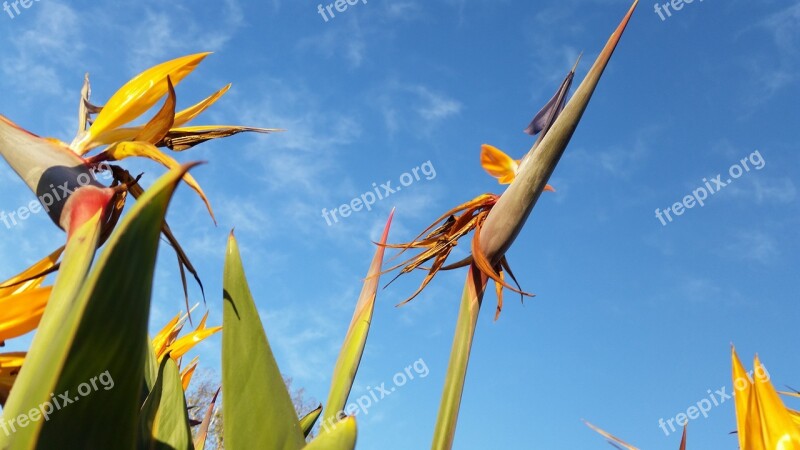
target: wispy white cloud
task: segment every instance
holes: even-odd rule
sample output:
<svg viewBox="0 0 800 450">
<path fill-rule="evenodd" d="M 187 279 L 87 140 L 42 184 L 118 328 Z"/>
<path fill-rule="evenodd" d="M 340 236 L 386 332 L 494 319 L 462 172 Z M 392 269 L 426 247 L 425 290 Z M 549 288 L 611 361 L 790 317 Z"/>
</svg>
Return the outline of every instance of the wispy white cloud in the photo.
<svg viewBox="0 0 800 450">
<path fill-rule="evenodd" d="M 772 34 L 775 43 L 786 55 L 797 54 L 800 50 L 800 2 L 795 2 L 794 4 L 768 17 L 760 22 L 759 26 Z"/>
<path fill-rule="evenodd" d="M 780 254 L 778 242 L 774 237 L 764 231 L 752 230 L 737 232 L 729 243 L 724 249 L 726 256 L 740 260 L 753 261 L 763 264 L 767 264 L 773 261 Z"/>
<path fill-rule="evenodd" d="M 300 39 L 296 45 L 298 51 L 310 52 L 320 55 L 325 58 L 329 59 L 337 57 L 344 57 L 350 68 L 355 69 L 361 67 L 367 52 L 367 40 L 365 35 L 367 31 L 371 34 L 370 28 L 365 32 L 357 19 L 352 18 L 352 20 L 344 21 L 336 26 L 326 27 L 323 32 Z"/>
<path fill-rule="evenodd" d="M 367 58 L 370 51 L 376 47 L 389 45 L 395 37 L 394 28 L 399 21 L 412 21 L 424 19 L 426 15 L 422 4 L 416 1 L 393 1 L 385 4 L 371 3 L 364 7 L 341 13 L 327 22 L 321 32 L 307 36 L 299 40 L 295 46 L 299 51 L 313 53 L 328 59 L 343 58 L 353 70 L 361 68 Z"/>
<path fill-rule="evenodd" d="M 468 22 L 470 10 L 469 7 L 474 7 L 480 5 L 491 7 L 497 7 L 502 4 L 508 3 L 508 0 L 444 0 L 444 3 L 451 6 L 457 11 L 458 23 L 461 27 Z M 480 13 L 480 11 L 476 11 L 475 13 Z"/>
<path fill-rule="evenodd" d="M 793 181 L 787 177 L 776 179 L 756 179 L 754 182 L 754 195 L 758 203 L 769 202 L 774 202 L 784 204 L 789 204 L 795 201 L 797 194 L 797 190 Z"/>
<path fill-rule="evenodd" d="M 201 51 L 217 51 L 222 49 L 245 23 L 245 16 L 237 0 L 224 0 L 218 9 L 220 19 L 213 22 L 218 26 L 209 26 L 209 22 L 202 19 L 195 7 L 173 3 L 150 3 L 145 6 L 143 16 L 136 26 L 119 26 L 130 31 L 125 34 L 130 55 L 129 65 L 136 71 L 180 54 Z M 180 18 L 180 26 L 175 26 L 176 18 Z"/>
<path fill-rule="evenodd" d="M 768 16 L 742 31 L 742 34 L 752 32 L 766 33 L 772 37 L 775 52 L 762 50 L 757 54 L 752 55 L 742 63 L 745 69 L 751 75 L 753 88 L 747 90 L 745 95 L 748 105 L 761 105 L 778 93 L 792 85 L 798 80 L 797 73 L 797 57 L 800 52 L 800 1 Z"/>
<path fill-rule="evenodd" d="M 661 128 L 657 126 L 650 126 L 636 132 L 631 142 L 626 145 L 607 148 L 594 148 L 590 150 L 576 149 L 568 153 L 568 158 L 572 158 L 586 165 L 598 168 L 617 177 L 628 177 L 639 169 L 646 161 L 651 152 L 653 139 L 660 133 Z"/>
<path fill-rule="evenodd" d="M 316 302 L 313 308 L 294 305 L 271 309 L 260 313 L 271 343 L 279 354 L 283 357 L 281 369 L 287 376 L 314 381 L 324 380 L 329 377 L 348 325 L 358 294 L 357 285 L 353 288 L 337 290 L 332 286 L 325 302 Z"/>
<path fill-rule="evenodd" d="M 84 38 L 87 34 L 87 25 L 80 18 L 73 8 L 65 4 L 54 2 L 45 2 L 37 5 L 36 11 L 32 10 L 27 14 L 35 14 L 33 24 L 10 40 L 13 50 L 10 54 L 6 53 L 0 62 L 5 82 L 11 84 L 13 89 L 53 96 L 61 96 L 65 94 L 59 72 L 65 68 L 74 69 L 75 65 L 80 63 L 80 58 L 86 46 Z"/>
<path fill-rule="evenodd" d="M 747 304 L 747 299 L 737 290 L 731 286 L 721 285 L 718 281 L 694 275 L 683 275 L 678 278 L 675 285 L 677 291 L 678 299 L 697 304 L 714 304 L 718 305 L 723 304 L 731 306 L 741 306 Z M 669 301 L 674 301 L 674 296 Z"/>
<path fill-rule="evenodd" d="M 534 96 L 542 96 L 553 95 L 549 91 L 545 93 L 544 86 L 551 85 L 557 86 L 572 66 L 580 53 L 580 49 L 569 43 L 563 34 L 568 33 L 572 38 L 583 29 L 579 24 L 574 24 L 575 16 L 571 12 L 575 7 L 568 2 L 564 4 L 552 5 L 537 10 L 532 20 L 532 26 L 528 28 L 526 38 L 532 53 L 527 59 L 533 63 L 534 78 L 543 81 L 535 87 Z"/>
<path fill-rule="evenodd" d="M 462 103 L 444 93 L 423 85 L 404 83 L 397 80 L 389 80 L 376 88 L 370 97 L 372 105 L 379 110 L 384 120 L 385 126 L 391 135 L 403 129 L 411 129 L 429 132 L 439 126 L 441 122 L 459 114 L 463 108 Z"/>
<path fill-rule="evenodd" d="M 385 16 L 391 19 L 402 19 L 409 20 L 421 17 L 423 13 L 423 8 L 418 2 L 412 1 L 394 1 L 385 5 Z"/>
<path fill-rule="evenodd" d="M 412 90 L 418 95 L 422 103 L 418 110 L 421 117 L 426 120 L 433 121 L 437 121 L 442 120 L 457 114 L 461 111 L 462 107 L 461 103 L 442 94 L 434 92 L 423 86 L 415 86 Z"/>
<path fill-rule="evenodd" d="M 314 195 L 319 193 L 319 180 L 323 173 L 335 166 L 337 152 L 341 147 L 351 143 L 362 133 L 358 120 L 354 117 L 342 112 L 336 115 L 326 114 L 316 95 L 301 86 L 274 79 L 264 79 L 262 83 L 263 91 L 240 102 L 237 110 L 243 123 L 267 124 L 266 126 L 287 129 L 285 133 L 258 137 L 247 151 L 248 157 L 257 162 L 263 170 L 258 178 L 274 191 L 291 187 L 290 191 Z"/>
<path fill-rule="evenodd" d="M 732 196 L 745 199 L 756 202 L 758 204 L 779 204 L 783 205 L 793 203 L 797 196 L 797 189 L 793 180 L 787 177 L 771 178 L 764 176 L 758 178 L 754 178 L 752 182 L 744 185 L 732 184 L 726 187 Z"/>
</svg>

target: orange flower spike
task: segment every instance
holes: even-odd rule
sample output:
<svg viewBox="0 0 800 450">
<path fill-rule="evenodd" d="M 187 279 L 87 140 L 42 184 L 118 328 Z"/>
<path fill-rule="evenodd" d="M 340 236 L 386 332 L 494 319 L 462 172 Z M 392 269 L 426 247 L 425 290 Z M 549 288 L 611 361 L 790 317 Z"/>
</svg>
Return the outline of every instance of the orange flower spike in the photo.
<svg viewBox="0 0 800 450">
<path fill-rule="evenodd" d="M 63 246 L 46 257 L 31 266 L 19 274 L 0 284 L 0 298 L 10 295 L 17 294 L 40 287 L 44 280 L 44 276 L 56 267 L 58 259 L 64 250 Z"/>
<path fill-rule="evenodd" d="M 769 379 L 769 375 L 757 356 L 755 357 L 753 376 L 750 376 L 741 363 L 734 349 L 732 349 L 733 381 L 736 392 L 734 397 L 736 410 L 737 426 L 740 448 L 751 450 L 800 449 L 800 430 L 790 410 L 785 407 Z"/>
<path fill-rule="evenodd" d="M 196 370 L 199 361 L 199 357 L 195 357 L 186 368 L 182 370 L 180 374 L 183 388 L 184 392 L 188 390 L 191 380 Z"/>
<path fill-rule="evenodd" d="M 6 401 L 24 361 L 26 354 L 25 352 L 15 352 L 11 353 L 0 354 L 0 406 L 4 406 Z"/>
<path fill-rule="evenodd" d="M 485 171 L 490 175 L 498 179 L 499 184 L 510 184 L 515 178 L 519 168 L 520 161 L 515 160 L 502 151 L 491 145 L 484 143 L 481 147 L 481 153 L 480 162 Z M 545 188 L 545 191 L 555 192 L 554 188 L 548 184 Z"/>
<path fill-rule="evenodd" d="M 23 335 L 37 328 L 43 314 L 51 293 L 53 287 L 49 286 L 43 288 L 39 288 L 0 298 L 0 343 L 6 340 Z"/>
<path fill-rule="evenodd" d="M 206 322 L 208 315 L 207 311 L 203 318 L 195 330 L 174 341 L 167 349 L 172 359 L 177 360 L 188 352 L 198 344 L 215 333 L 219 332 L 222 328 L 221 326 L 206 328 Z"/>
<path fill-rule="evenodd" d="M 517 161 L 492 145 L 485 144 L 481 146 L 481 153 L 480 158 L 481 164 L 484 169 L 490 175 L 498 179 L 499 184 L 510 184 L 515 178 L 519 166 Z"/>
<path fill-rule="evenodd" d="M 109 100 L 97 116 L 89 129 L 84 133 L 76 137 L 71 146 L 75 153 L 83 155 L 95 145 L 92 141 L 104 134 L 125 125 L 134 120 L 146 112 L 162 98 L 169 90 L 167 78 L 176 84 L 192 72 L 209 53 L 200 53 L 177 58 L 157 65 L 141 73 L 122 86 Z"/>
<path fill-rule="evenodd" d="M 181 314 L 179 313 L 171 320 L 156 334 L 152 340 L 153 348 L 157 358 L 159 361 L 166 351 L 167 347 L 172 343 L 179 332 L 182 325 L 178 326 L 179 322 L 181 318 Z"/>
</svg>

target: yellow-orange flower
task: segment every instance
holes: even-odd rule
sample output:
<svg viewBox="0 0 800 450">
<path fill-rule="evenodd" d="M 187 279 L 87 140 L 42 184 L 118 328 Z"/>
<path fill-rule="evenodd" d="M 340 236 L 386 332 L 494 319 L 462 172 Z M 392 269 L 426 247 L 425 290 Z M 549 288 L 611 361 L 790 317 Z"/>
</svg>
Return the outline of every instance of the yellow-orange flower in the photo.
<svg viewBox="0 0 800 450">
<path fill-rule="evenodd" d="M 26 354 L 25 352 L 14 352 L 12 353 L 8 353 L 0 354 L 0 406 L 4 406 L 10 392 L 25 358 Z"/>
<path fill-rule="evenodd" d="M 182 331 L 189 314 L 178 314 L 174 317 L 156 334 L 152 340 L 152 344 L 157 360 L 161 361 L 168 353 L 180 366 L 182 357 L 200 342 L 221 330 L 222 326 L 206 328 L 206 323 L 208 316 L 208 311 L 202 319 L 195 330 L 179 338 L 180 332 Z M 184 391 L 188 389 L 189 385 L 198 365 L 199 357 L 195 357 L 186 366 L 181 369 L 180 375 Z"/>
<path fill-rule="evenodd" d="M 19 274 L 0 284 L 0 343 L 6 340 L 23 335 L 35 329 L 38 325 L 47 303 L 51 292 L 51 287 L 42 287 L 46 274 L 56 266 L 63 248 L 61 248 L 31 266 Z"/>
<path fill-rule="evenodd" d="M 176 96 L 174 87 L 193 71 L 210 53 L 197 53 L 176 58 L 145 70 L 119 88 L 103 106 L 90 103 L 91 91 L 87 75 L 81 94 L 77 133 L 70 145 L 53 138 L 42 138 L 23 129 L 0 115 L 0 154 L 35 194 L 54 223 L 69 234 L 87 219 L 102 211 L 105 219 L 101 243 L 109 235 L 123 211 L 128 193 L 137 199 L 144 191 L 137 179 L 120 166 L 106 164 L 132 157 L 148 158 L 172 170 L 180 164 L 159 148 L 166 148 L 178 152 L 212 139 L 223 138 L 243 132 L 269 133 L 282 130 L 231 125 L 187 125 L 222 97 L 231 88 L 228 84 L 201 101 L 183 110 L 176 111 Z M 161 231 L 177 253 L 183 286 L 186 292 L 185 272 L 189 271 L 202 287 L 198 274 L 166 224 Z M 213 220 L 214 216 L 210 203 L 197 181 L 187 173 L 182 180 L 200 196 Z M 131 124 L 149 111 L 163 98 L 163 103 L 156 113 L 142 125 Z M 109 170 L 114 181 L 108 187 L 96 179 L 96 173 Z M 64 193 L 42 191 L 43 186 L 63 186 Z"/>
<path fill-rule="evenodd" d="M 208 316 L 208 311 L 202 319 L 194 331 L 190 332 L 179 338 L 178 337 L 185 324 L 188 315 L 177 315 L 153 338 L 152 343 L 157 359 L 160 360 L 169 352 L 171 358 L 177 361 L 195 346 L 207 338 L 221 330 L 221 326 L 206 328 L 206 324 Z"/>
<path fill-rule="evenodd" d="M 735 403 L 738 435 L 740 448 L 750 450 L 800 450 L 800 426 L 798 425 L 796 413 L 786 408 L 772 384 L 768 373 L 756 355 L 754 359 L 754 369 L 752 378 L 746 371 L 734 349 L 732 349 L 732 374 L 735 391 L 734 399 Z"/>
</svg>

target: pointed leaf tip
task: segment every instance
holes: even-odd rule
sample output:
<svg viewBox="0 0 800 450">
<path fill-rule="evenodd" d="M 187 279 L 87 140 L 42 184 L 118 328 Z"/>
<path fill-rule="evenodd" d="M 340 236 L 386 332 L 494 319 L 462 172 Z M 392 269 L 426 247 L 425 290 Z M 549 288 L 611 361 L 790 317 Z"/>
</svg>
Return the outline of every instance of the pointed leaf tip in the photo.
<svg viewBox="0 0 800 450">
<path fill-rule="evenodd" d="M 386 248 L 383 246 L 387 243 L 388 235 L 391 225 L 395 211 L 395 208 L 392 208 L 383 231 L 380 244 L 381 244 L 382 248 Z"/>
</svg>

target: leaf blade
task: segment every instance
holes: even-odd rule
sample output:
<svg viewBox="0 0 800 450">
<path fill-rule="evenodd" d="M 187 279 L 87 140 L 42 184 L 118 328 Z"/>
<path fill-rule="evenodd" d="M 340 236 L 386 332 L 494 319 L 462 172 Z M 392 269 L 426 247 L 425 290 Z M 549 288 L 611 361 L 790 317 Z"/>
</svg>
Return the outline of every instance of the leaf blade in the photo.
<svg viewBox="0 0 800 450">
<path fill-rule="evenodd" d="M 266 448 L 278 450 L 296 450 L 303 447 L 305 441 L 295 410 L 272 352 L 246 279 L 237 242 L 232 233 L 229 238 L 224 272 L 222 357 L 223 413 L 225 420 L 225 447 L 230 450 L 247 450 L 255 448 Z M 245 350 L 248 358 L 240 357 Z"/>
<path fill-rule="evenodd" d="M 380 242 L 373 258 L 352 318 L 334 368 L 330 390 L 323 417 L 323 423 L 328 424 L 333 423 L 343 411 L 358 370 L 370 329 L 388 234 L 391 226 L 394 210 L 392 210 L 385 226 Z"/>
</svg>

